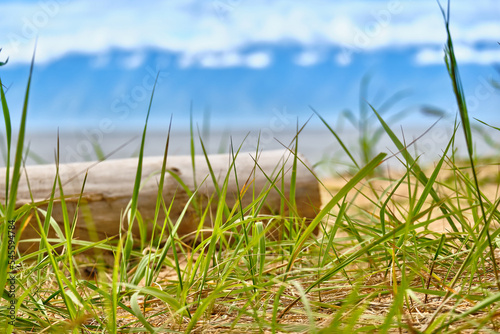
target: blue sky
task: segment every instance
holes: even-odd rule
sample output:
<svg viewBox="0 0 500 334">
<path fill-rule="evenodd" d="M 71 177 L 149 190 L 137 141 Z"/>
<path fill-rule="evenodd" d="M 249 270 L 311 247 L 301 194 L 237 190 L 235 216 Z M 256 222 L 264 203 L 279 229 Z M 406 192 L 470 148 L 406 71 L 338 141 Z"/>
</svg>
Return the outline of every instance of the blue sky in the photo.
<svg viewBox="0 0 500 334">
<path fill-rule="evenodd" d="M 163 127 L 173 113 L 174 123 L 185 128 L 188 121 L 191 101 L 198 119 L 205 110 L 209 110 L 213 126 L 241 126 L 267 124 L 278 111 L 304 122 L 311 114 L 310 105 L 332 120 L 346 109 L 358 111 L 361 79 L 368 75 L 372 78 L 369 90 L 361 98 L 378 106 L 400 90 L 407 90 L 409 95 L 393 106 L 394 112 L 406 108 L 412 109 L 410 119 L 431 123 L 418 112 L 420 105 L 434 105 L 453 115 L 455 107 L 443 60 L 443 46 L 446 39 L 442 15 L 436 1 L 373 1 L 214 0 L 210 1 L 110 1 L 70 0 L 4 1 L 0 2 L 0 12 L 5 13 L 0 22 L 0 61 L 9 56 L 9 64 L 0 69 L 1 80 L 9 87 L 8 98 L 14 115 L 20 111 L 29 65 L 37 36 L 36 65 L 30 109 L 31 126 L 43 128 L 88 125 L 110 122 L 119 127 L 135 126 L 144 119 L 155 74 L 161 70 L 153 108 L 153 126 Z M 498 121 L 499 94 L 488 83 L 499 76 L 495 69 L 500 63 L 500 3 L 496 0 L 452 0 L 452 31 L 465 88 L 475 116 L 490 121 Z"/>
</svg>

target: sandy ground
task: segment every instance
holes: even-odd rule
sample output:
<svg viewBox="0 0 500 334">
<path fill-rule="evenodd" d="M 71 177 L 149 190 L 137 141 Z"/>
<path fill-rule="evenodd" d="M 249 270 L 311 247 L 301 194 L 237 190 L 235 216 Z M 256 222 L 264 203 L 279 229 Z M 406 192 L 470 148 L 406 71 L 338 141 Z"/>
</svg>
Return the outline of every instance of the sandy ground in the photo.
<svg viewBox="0 0 500 334">
<path fill-rule="evenodd" d="M 370 213 L 377 215 L 379 210 L 374 203 L 381 203 L 387 199 L 388 193 L 405 174 L 399 169 L 392 170 L 388 168 L 383 176 L 374 176 L 369 182 L 365 181 L 359 184 L 356 189 L 361 191 L 363 195 L 358 194 L 354 189 L 348 196 L 355 207 Z M 477 204 L 477 202 L 471 203 L 467 199 L 475 197 L 468 192 L 474 192 L 463 185 L 469 182 L 472 188 L 474 182 L 470 168 L 462 167 L 457 171 L 452 171 L 451 163 L 443 164 L 434 187 L 440 198 L 449 200 L 458 207 L 464 209 Z M 496 202 L 500 196 L 500 160 L 494 158 L 490 161 L 485 161 L 476 165 L 480 189 L 486 204 Z M 396 189 L 388 205 L 389 210 L 404 221 L 401 214 L 397 214 L 399 209 L 406 213 L 409 207 L 408 184 L 411 185 L 414 200 L 418 201 L 424 189 L 423 185 L 419 183 L 416 192 L 415 189 L 417 182 L 415 177 L 411 177 L 409 182 L 405 179 L 400 187 Z M 350 174 L 337 174 L 337 177 L 329 177 L 322 180 L 325 187 L 321 187 L 321 195 L 323 205 L 329 201 L 347 182 L 350 178 Z M 439 219 L 429 225 L 428 229 L 435 232 L 453 232 L 446 219 Z M 431 219 L 443 215 L 436 206 L 430 214 Z M 436 204 L 429 195 L 422 210 Z M 434 170 L 433 165 L 428 165 L 424 172 L 429 179 Z M 469 213 L 464 215 L 471 221 L 473 220 Z M 427 215 L 418 220 L 430 219 Z M 463 165 L 469 165 L 464 160 Z M 371 191 L 368 186 L 373 187 Z"/>
</svg>

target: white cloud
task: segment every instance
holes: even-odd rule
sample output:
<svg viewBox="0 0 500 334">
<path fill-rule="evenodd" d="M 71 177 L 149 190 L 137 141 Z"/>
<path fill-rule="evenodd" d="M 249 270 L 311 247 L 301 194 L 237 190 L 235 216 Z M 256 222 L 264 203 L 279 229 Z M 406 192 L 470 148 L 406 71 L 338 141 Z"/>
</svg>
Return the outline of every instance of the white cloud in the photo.
<svg viewBox="0 0 500 334">
<path fill-rule="evenodd" d="M 348 50 L 344 49 L 336 55 L 334 59 L 339 65 L 344 66 L 351 64 L 352 60 L 352 52 Z"/>
<path fill-rule="evenodd" d="M 245 63 L 248 67 L 258 69 L 266 67 L 271 63 L 271 57 L 268 53 L 264 52 L 256 52 L 246 56 Z"/>
<path fill-rule="evenodd" d="M 212 68 L 216 68 L 223 67 L 221 68 L 239 66 L 242 64 L 242 57 L 238 54 L 234 52 L 228 52 L 230 53 L 217 54 L 213 54 L 213 53 L 205 55 L 200 58 L 199 62 L 202 67 Z"/>
<path fill-rule="evenodd" d="M 269 53 L 260 51 L 247 54 L 234 52 L 214 53 L 204 53 L 193 56 L 191 55 L 181 58 L 180 63 L 181 67 L 199 66 L 207 68 L 220 68 L 239 67 L 262 68 L 267 67 L 271 62 L 271 56 Z"/>
<path fill-rule="evenodd" d="M 319 53 L 317 52 L 310 51 L 306 51 L 299 54 L 299 55 L 295 57 L 294 61 L 297 65 L 306 67 L 315 65 L 321 61 L 321 57 Z"/>
<path fill-rule="evenodd" d="M 443 49 L 436 49 L 426 48 L 420 51 L 419 51 L 415 58 L 417 64 L 422 65 L 427 65 L 442 64 L 443 62 L 444 57 L 444 53 Z"/>
<path fill-rule="evenodd" d="M 483 49 L 479 50 L 463 45 L 455 45 L 454 49 L 457 60 L 460 63 L 487 65 L 494 63 L 500 63 L 500 48 L 494 49 Z M 443 64 L 444 54 L 444 49 L 432 48 L 425 48 L 418 52 L 415 58 L 418 65 L 430 65 Z"/>
<path fill-rule="evenodd" d="M 306 50 L 342 47 L 355 53 L 396 47 L 441 48 L 445 41 L 444 26 L 440 10 L 435 2 L 352 0 L 313 0 L 309 1 L 285 0 L 221 1 L 225 6 L 213 6 L 213 1 L 160 0 L 146 4 L 130 0 L 111 0 L 104 2 L 91 1 L 43 0 L 39 2 L 25 2 L 9 0 L 0 4 L 0 12 L 6 13 L 0 22 L 0 47 L 4 48 L 2 55 L 10 56 L 11 64 L 30 62 L 35 38 L 39 37 L 36 62 L 43 63 L 55 61 L 70 53 L 100 55 L 114 48 L 126 49 L 136 55 L 130 66 L 139 64 L 141 49 L 152 47 L 171 51 L 181 55 L 183 66 L 199 65 L 211 67 L 243 66 L 260 67 L 270 64 L 272 56 L 263 53 L 251 56 L 242 51 L 249 46 L 286 43 L 299 46 Z M 457 44 L 462 44 L 473 50 L 478 43 L 496 44 L 500 27 L 500 9 L 498 1 L 488 0 L 455 0 L 452 4 L 451 30 Z M 306 53 L 297 58 L 299 64 L 314 64 L 314 55 Z M 499 61 L 481 51 L 482 56 L 476 61 L 490 63 Z M 350 58 L 340 57 L 343 63 L 348 65 Z M 468 57 L 472 62 L 475 57 Z"/>
<path fill-rule="evenodd" d="M 122 66 L 126 69 L 135 69 L 139 67 L 144 63 L 146 59 L 146 55 L 141 52 L 137 52 L 139 53 L 134 53 L 129 56 L 122 61 Z"/>
</svg>

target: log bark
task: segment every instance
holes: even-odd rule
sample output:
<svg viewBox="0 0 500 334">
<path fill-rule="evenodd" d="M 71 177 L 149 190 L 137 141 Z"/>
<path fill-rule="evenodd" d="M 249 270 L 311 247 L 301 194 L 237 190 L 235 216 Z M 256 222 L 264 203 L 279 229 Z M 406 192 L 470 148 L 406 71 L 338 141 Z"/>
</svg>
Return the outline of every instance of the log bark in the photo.
<svg viewBox="0 0 500 334">
<path fill-rule="evenodd" d="M 261 152 L 257 157 L 254 153 L 240 153 L 235 160 L 238 185 L 234 176 L 234 169 L 229 170 L 231 159 L 229 154 L 209 155 L 208 159 L 217 181 L 218 187 L 222 187 L 226 175 L 230 173 L 226 202 L 231 210 L 238 201 L 238 193 L 243 194 L 242 205 L 246 207 L 263 191 L 271 187 L 260 214 L 270 214 L 293 215 L 303 218 L 307 222 L 314 218 L 321 204 L 318 182 L 305 158 L 301 154 L 297 165 L 295 199 L 296 209 L 290 209 L 287 204 L 290 200 L 290 188 L 292 175 L 293 155 L 286 151 Z M 127 228 L 126 219 L 122 219 L 125 211 L 131 200 L 138 163 L 138 159 L 121 159 L 98 162 L 60 164 L 59 171 L 65 200 L 71 221 L 74 214 L 84 181 L 85 173 L 88 174 L 79 208 L 74 239 L 94 240 L 93 234 L 100 240 L 118 235 L 120 228 Z M 172 203 L 170 218 L 174 223 L 185 208 L 190 196 L 174 176 L 178 177 L 192 193 L 198 188 L 196 200 L 202 209 L 209 209 L 204 225 L 209 228 L 212 222 L 210 218 L 215 216 L 218 200 L 216 187 L 210 174 L 209 167 L 205 156 L 195 156 L 195 174 L 190 156 L 168 156 L 164 186 L 162 192 L 166 208 Z M 138 201 L 138 212 L 147 226 L 148 238 L 155 227 L 161 227 L 165 220 L 164 209 L 161 209 L 159 219 L 153 222 L 163 157 L 144 157 L 141 185 Z M 16 205 L 33 204 L 41 208 L 46 209 L 55 179 L 56 165 L 27 166 L 20 180 Z M 200 216 L 190 204 L 177 232 L 179 236 L 187 236 L 196 231 L 200 222 Z M 22 231 L 21 240 L 40 238 L 36 220 L 32 218 L 27 220 L 17 219 L 16 226 L 18 231 Z M 60 199 L 56 199 L 52 215 L 63 231 L 63 215 Z M 19 249 L 22 253 L 39 249 L 37 242 L 19 242 Z M 5 183 L 0 187 L 0 200 L 5 204 Z M 136 222 L 132 229 L 135 236 L 139 237 L 139 228 Z M 5 167 L 0 172 L 0 182 L 5 182 Z M 52 227 L 49 232 L 49 237 L 56 237 Z M 57 186 L 55 198 L 61 196 Z M 249 186 L 246 192 L 242 191 L 244 185 Z M 287 200 L 283 201 L 281 193 Z"/>
</svg>

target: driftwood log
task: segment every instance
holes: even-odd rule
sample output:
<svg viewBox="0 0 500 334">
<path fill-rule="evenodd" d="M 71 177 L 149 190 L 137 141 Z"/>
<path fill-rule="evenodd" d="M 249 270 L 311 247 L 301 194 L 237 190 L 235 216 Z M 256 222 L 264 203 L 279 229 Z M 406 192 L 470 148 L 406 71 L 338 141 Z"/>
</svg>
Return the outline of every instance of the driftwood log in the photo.
<svg viewBox="0 0 500 334">
<path fill-rule="evenodd" d="M 288 215 L 292 211 L 294 215 L 305 218 L 306 223 L 315 216 L 321 203 L 318 182 L 304 157 L 300 154 L 297 166 L 295 200 L 297 210 L 290 210 L 286 204 L 290 199 L 290 188 L 294 155 L 287 151 L 263 151 L 257 156 L 253 153 L 240 153 L 235 160 L 238 182 L 238 187 L 234 175 L 234 167 L 229 170 L 231 159 L 229 154 L 211 155 L 207 156 L 220 188 L 225 178 L 230 172 L 226 202 L 231 209 L 237 202 L 238 191 L 243 194 L 242 202 L 244 207 L 250 204 L 253 196 L 257 196 L 262 191 L 270 188 L 269 178 L 275 182 L 275 188 L 271 187 L 260 214 L 277 214 Z M 99 240 L 118 235 L 120 228 L 127 228 L 126 219 L 122 219 L 125 211 L 131 200 L 138 163 L 137 159 L 121 159 L 98 162 L 60 164 L 59 171 L 70 219 L 74 216 L 86 172 L 88 173 L 81 201 L 73 239 L 94 240 L 96 235 Z M 172 174 L 175 174 L 192 192 L 198 187 L 198 201 L 202 208 L 210 207 L 204 225 L 209 228 L 216 209 L 218 200 L 217 193 L 205 156 L 195 156 L 196 173 L 193 175 L 191 156 L 168 156 L 166 173 L 162 194 L 167 207 L 173 202 L 169 217 L 175 222 L 186 205 L 189 195 Z M 163 157 L 144 157 L 143 162 L 142 179 L 138 202 L 138 210 L 147 227 L 148 235 L 165 221 L 164 209 L 161 209 L 159 219 L 153 222 Z M 26 166 L 20 181 L 16 206 L 33 203 L 31 196 L 38 207 L 45 209 L 52 190 L 56 173 L 55 165 Z M 187 236 L 196 231 L 201 220 L 191 204 L 177 231 L 179 236 Z M 17 230 L 22 232 L 20 240 L 39 239 L 38 223 L 33 219 L 19 219 L 16 223 Z M 58 188 L 56 188 L 56 198 L 52 215 L 63 231 L 63 218 Z M 38 242 L 19 242 L 19 250 L 23 252 L 38 250 Z M 5 183 L 0 187 L 0 200 L 5 203 Z M 285 212 L 280 212 L 283 202 L 280 191 L 286 196 Z M 138 223 L 133 224 L 133 234 L 139 238 Z M 0 172 L 0 184 L 5 182 L 5 167 Z M 49 238 L 56 237 L 52 227 L 49 232 Z M 246 192 L 240 191 L 245 184 L 250 186 Z M 31 195 L 26 179 L 26 174 L 29 180 Z M 94 227 L 95 233 L 88 231 Z"/>
</svg>

